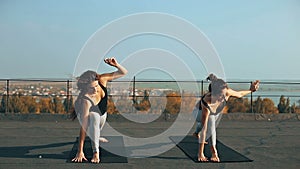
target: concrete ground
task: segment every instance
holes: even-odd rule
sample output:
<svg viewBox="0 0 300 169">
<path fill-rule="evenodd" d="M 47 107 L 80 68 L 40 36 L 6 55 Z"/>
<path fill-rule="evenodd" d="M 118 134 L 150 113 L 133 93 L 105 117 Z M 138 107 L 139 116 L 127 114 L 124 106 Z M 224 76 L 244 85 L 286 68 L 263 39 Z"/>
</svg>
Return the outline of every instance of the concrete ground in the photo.
<svg viewBox="0 0 300 169">
<path fill-rule="evenodd" d="M 67 163 L 66 160 L 78 134 L 80 125 L 77 121 L 71 121 L 61 118 L 45 118 L 41 119 L 19 118 L 1 118 L 0 119 L 0 169 L 25 169 L 42 168 L 46 169 L 61 168 L 65 169 L 88 168 L 130 169 L 149 168 L 163 169 L 176 168 L 186 168 L 191 169 L 195 168 L 212 169 L 222 168 L 235 169 L 260 169 L 283 169 L 296 169 L 300 168 L 300 122 L 297 118 L 291 119 L 240 119 L 224 117 L 221 122 L 218 128 L 218 139 L 226 145 L 255 161 L 252 162 L 228 163 L 195 163 L 184 154 L 179 148 L 175 146 L 162 154 L 153 157 L 143 158 L 128 158 L 128 163 L 109 163 L 95 164 L 85 163 L 81 164 Z M 116 121 L 112 120 L 109 124 L 125 134 L 142 137 L 146 137 L 149 135 L 155 135 L 172 124 L 170 121 L 157 121 L 149 126 L 136 128 L 132 123 Z"/>
</svg>

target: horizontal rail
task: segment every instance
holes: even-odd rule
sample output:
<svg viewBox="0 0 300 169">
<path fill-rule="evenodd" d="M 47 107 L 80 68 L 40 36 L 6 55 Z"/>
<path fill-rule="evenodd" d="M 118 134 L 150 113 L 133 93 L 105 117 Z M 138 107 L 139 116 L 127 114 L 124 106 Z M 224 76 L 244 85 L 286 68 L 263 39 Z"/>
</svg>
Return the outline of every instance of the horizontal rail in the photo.
<svg viewBox="0 0 300 169">
<path fill-rule="evenodd" d="M 34 93 L 29 93 L 23 94 L 25 95 L 20 94 L 20 96 L 30 96 L 43 98 L 44 97 L 61 97 L 68 98 L 68 100 L 70 96 L 77 96 L 70 91 L 73 89 L 70 84 L 77 81 L 74 79 L 53 79 L 47 78 L 49 79 L 0 79 L 0 86 L 2 89 L 2 91 L 0 87 L 0 97 L 6 96 L 6 103 L 8 104 L 10 97 L 14 97 L 16 92 L 15 88 L 16 84 L 15 82 L 33 82 L 60 83 L 60 85 L 64 85 L 65 94 L 61 94 L 58 92 L 49 91 L 47 94 L 40 92 L 40 94 Z M 251 98 L 251 105 L 252 107 L 253 97 L 264 97 L 274 98 L 278 97 L 278 98 L 282 96 L 295 99 L 299 98 L 300 101 L 300 82 L 294 81 L 286 81 L 282 82 L 278 81 L 260 81 L 261 89 L 267 85 L 272 85 L 267 88 L 268 90 L 263 91 L 259 93 L 252 93 L 244 97 Z M 208 85 L 210 81 L 202 80 L 148 80 L 150 79 L 144 80 L 137 80 L 134 78 L 133 80 L 123 79 L 112 81 L 109 83 L 132 83 L 133 87 L 129 90 L 128 88 L 129 94 L 109 94 L 109 96 L 114 97 L 123 97 L 125 96 L 135 98 L 140 98 L 144 97 L 143 94 L 136 94 L 136 88 L 140 91 L 145 90 L 137 88 L 135 84 L 144 83 L 150 83 L 150 85 L 153 83 L 195 83 L 201 86 L 200 91 L 196 91 L 191 95 L 185 95 L 185 92 L 181 92 L 180 97 L 193 97 L 198 98 L 202 96 L 207 89 L 203 87 Z M 228 84 L 239 84 L 250 85 L 251 81 L 244 80 L 242 81 L 227 81 Z M 149 95 L 149 97 L 157 98 L 158 97 L 165 97 L 167 96 L 161 95 Z M 284 88 L 286 85 L 290 86 L 289 90 Z M 171 95 L 167 97 L 178 97 L 178 95 L 173 96 Z M 16 85 L 20 87 L 20 84 Z M 150 92 L 153 89 L 149 89 Z M 276 94 L 272 94 L 273 91 Z M 18 92 L 22 93 L 22 91 Z"/>
</svg>

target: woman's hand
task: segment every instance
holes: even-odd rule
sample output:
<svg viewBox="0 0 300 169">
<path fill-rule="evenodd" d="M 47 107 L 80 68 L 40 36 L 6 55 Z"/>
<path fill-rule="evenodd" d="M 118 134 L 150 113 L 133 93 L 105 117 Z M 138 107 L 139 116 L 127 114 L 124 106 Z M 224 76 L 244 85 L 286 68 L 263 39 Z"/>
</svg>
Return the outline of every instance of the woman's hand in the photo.
<svg viewBox="0 0 300 169">
<path fill-rule="evenodd" d="M 257 80 L 254 82 L 253 81 L 250 87 L 250 91 L 253 92 L 257 91 L 259 87 L 259 82 L 261 81 Z"/>
<path fill-rule="evenodd" d="M 85 156 L 83 152 L 78 152 L 76 155 L 76 157 L 72 159 L 72 162 L 80 163 L 84 161 L 88 161 Z"/>
<path fill-rule="evenodd" d="M 104 59 L 104 62 L 111 66 L 117 67 L 118 63 L 116 59 L 113 57 L 112 58 L 108 58 Z"/>
</svg>

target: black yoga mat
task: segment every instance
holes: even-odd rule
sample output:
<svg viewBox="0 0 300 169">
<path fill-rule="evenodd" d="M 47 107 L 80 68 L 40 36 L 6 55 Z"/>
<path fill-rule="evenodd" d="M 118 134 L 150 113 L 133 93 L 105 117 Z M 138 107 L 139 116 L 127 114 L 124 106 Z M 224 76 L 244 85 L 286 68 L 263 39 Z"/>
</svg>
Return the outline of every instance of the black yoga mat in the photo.
<svg viewBox="0 0 300 169">
<path fill-rule="evenodd" d="M 128 163 L 127 157 L 120 156 L 112 153 L 106 150 L 112 149 L 116 150 L 122 154 L 126 154 L 123 140 L 123 137 L 119 136 L 106 136 L 108 137 L 104 137 L 110 141 L 107 143 L 101 143 L 100 148 L 100 155 L 101 163 Z M 86 137 L 84 145 L 84 150 L 85 156 L 88 160 L 88 162 L 90 162 L 93 155 L 91 144 L 91 139 L 90 141 L 89 137 Z M 77 137 L 72 149 L 69 155 L 69 160 L 68 158 L 67 162 L 72 162 L 71 160 L 75 157 L 78 149 L 78 140 L 79 138 Z M 103 148 L 101 148 L 101 146 L 105 147 L 105 149 Z"/>
<path fill-rule="evenodd" d="M 195 162 L 199 162 L 197 157 L 198 151 L 199 146 L 197 138 L 192 136 L 185 136 L 183 139 L 183 136 L 173 136 L 169 138 L 191 159 Z M 254 161 L 250 159 L 234 150 L 220 142 L 221 141 L 217 140 L 217 148 L 219 157 L 221 162 L 227 163 L 232 162 L 251 162 Z M 210 146 L 209 145 L 205 145 L 205 151 L 204 153 L 205 155 L 209 160 L 211 156 Z"/>
</svg>

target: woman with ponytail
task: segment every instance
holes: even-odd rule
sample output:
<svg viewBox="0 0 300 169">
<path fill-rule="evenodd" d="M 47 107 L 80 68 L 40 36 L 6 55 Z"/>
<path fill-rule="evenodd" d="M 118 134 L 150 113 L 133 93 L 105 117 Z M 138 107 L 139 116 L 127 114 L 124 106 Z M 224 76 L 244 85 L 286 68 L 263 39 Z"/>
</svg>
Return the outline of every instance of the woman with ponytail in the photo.
<svg viewBox="0 0 300 169">
<path fill-rule="evenodd" d="M 230 96 L 240 98 L 246 95 L 256 91 L 259 87 L 259 81 L 257 80 L 251 84 L 249 90 L 236 91 L 228 87 L 227 83 L 223 80 L 218 78 L 213 74 L 210 74 L 207 78 L 208 81 L 210 81 L 208 93 L 204 94 L 201 99 L 196 106 L 200 110 L 201 114 L 198 114 L 199 118 L 196 130 L 194 134 L 199 140 L 198 162 L 205 162 L 209 161 L 208 159 L 204 154 L 204 145 L 208 142 L 210 145 L 212 156 L 210 159 L 210 161 L 215 162 L 220 162 L 220 161 L 216 147 L 216 127 L 220 119 L 220 115 L 228 100 Z"/>
</svg>

